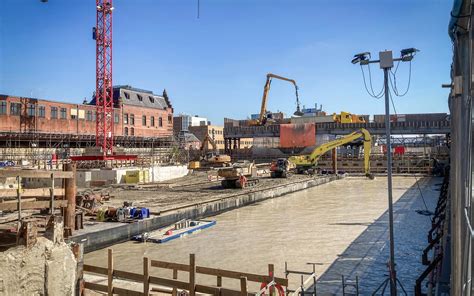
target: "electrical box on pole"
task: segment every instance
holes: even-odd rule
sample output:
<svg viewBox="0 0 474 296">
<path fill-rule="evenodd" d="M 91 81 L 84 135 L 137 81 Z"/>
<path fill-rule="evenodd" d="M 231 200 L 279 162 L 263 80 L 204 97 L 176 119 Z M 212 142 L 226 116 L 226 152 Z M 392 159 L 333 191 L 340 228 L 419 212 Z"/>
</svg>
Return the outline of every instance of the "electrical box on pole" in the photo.
<svg viewBox="0 0 474 296">
<path fill-rule="evenodd" d="M 392 51 L 381 51 L 380 53 L 379 51 L 380 68 L 383 69 L 392 68 L 394 64 L 393 63 L 393 58 Z"/>
</svg>

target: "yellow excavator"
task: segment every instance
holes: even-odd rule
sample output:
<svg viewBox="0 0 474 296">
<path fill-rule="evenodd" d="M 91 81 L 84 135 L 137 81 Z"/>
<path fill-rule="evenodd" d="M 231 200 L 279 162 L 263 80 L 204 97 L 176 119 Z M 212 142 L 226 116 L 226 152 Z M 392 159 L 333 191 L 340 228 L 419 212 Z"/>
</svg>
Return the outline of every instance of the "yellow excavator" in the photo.
<svg viewBox="0 0 474 296">
<path fill-rule="evenodd" d="M 268 95 L 270 89 L 271 83 L 273 78 L 290 82 L 295 86 L 296 101 L 297 105 L 297 109 L 294 114 L 298 116 L 304 115 L 303 114 L 300 109 L 300 105 L 298 91 L 298 87 L 295 80 L 284 77 L 270 73 L 268 73 L 267 76 L 262 99 L 260 114 L 258 119 L 249 121 L 249 125 L 254 126 L 265 125 L 272 118 L 267 118 L 267 112 L 266 108 Z"/>
<path fill-rule="evenodd" d="M 231 162 L 231 158 L 229 155 L 223 154 L 219 154 L 218 151 L 217 146 L 214 140 L 207 134 L 202 142 L 200 150 L 201 150 L 201 161 L 204 165 L 207 164 L 214 165 L 216 164 L 223 165 L 227 164 Z M 212 147 L 212 151 L 209 151 L 207 147 L 209 142 Z"/>
<path fill-rule="evenodd" d="M 366 122 L 363 116 L 352 114 L 348 112 L 341 111 L 341 113 L 339 114 L 333 113 L 333 118 L 334 122 L 339 123 L 364 123 Z"/>
<path fill-rule="evenodd" d="M 369 159 L 371 151 L 371 147 L 372 141 L 370 133 L 365 129 L 359 129 L 361 130 L 352 133 L 345 136 L 323 144 L 317 147 L 313 150 L 311 154 L 307 155 L 292 156 L 287 160 L 296 166 L 296 173 L 302 173 L 314 169 L 320 157 L 327 152 L 335 148 L 352 142 L 361 138 L 363 139 L 364 151 L 364 171 L 366 176 L 370 179 L 374 179 L 374 176 L 370 172 L 370 164 Z"/>
</svg>

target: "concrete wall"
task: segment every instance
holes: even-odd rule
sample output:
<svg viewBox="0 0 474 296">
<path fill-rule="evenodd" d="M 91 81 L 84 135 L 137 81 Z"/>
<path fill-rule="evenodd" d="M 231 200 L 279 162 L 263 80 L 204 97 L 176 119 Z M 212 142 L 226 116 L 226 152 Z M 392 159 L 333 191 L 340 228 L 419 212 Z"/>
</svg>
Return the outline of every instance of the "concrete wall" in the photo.
<svg viewBox="0 0 474 296">
<path fill-rule="evenodd" d="M 150 174 L 149 174 L 151 182 L 155 182 L 164 181 L 168 180 L 182 177 L 188 174 L 189 171 L 185 165 L 180 165 L 182 166 L 157 166 L 150 168 Z"/>
<path fill-rule="evenodd" d="M 125 178 L 127 171 L 148 170 L 149 180 L 151 182 L 159 182 L 182 177 L 188 174 L 189 171 L 185 165 L 180 165 L 176 166 L 156 166 L 149 168 L 139 168 L 135 167 L 119 168 L 111 170 L 77 170 L 77 176 L 76 183 L 78 187 L 86 188 L 90 186 L 91 181 L 105 181 L 105 184 L 120 184 L 125 183 Z"/>
</svg>

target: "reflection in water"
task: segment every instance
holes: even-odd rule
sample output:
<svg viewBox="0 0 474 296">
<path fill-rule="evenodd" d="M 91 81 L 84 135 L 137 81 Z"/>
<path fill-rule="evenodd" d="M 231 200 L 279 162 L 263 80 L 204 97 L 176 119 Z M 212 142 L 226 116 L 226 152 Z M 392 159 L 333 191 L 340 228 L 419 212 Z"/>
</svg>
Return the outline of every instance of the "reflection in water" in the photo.
<svg viewBox="0 0 474 296">
<path fill-rule="evenodd" d="M 212 218 L 217 221 L 217 225 L 199 233 L 163 244 L 127 242 L 113 246 L 116 269 L 138 272 L 142 272 L 142 257 L 147 256 L 152 259 L 184 263 L 188 262 L 190 253 L 195 253 L 197 265 L 255 273 L 266 274 L 269 262 L 275 264 L 275 276 L 284 277 L 284 262 L 287 261 L 291 270 L 312 270 L 306 262 L 315 262 L 317 275 L 321 275 L 329 266 L 367 227 L 371 223 L 384 213 L 387 207 L 386 190 L 386 178 L 381 177 L 373 181 L 360 178 L 350 178 L 333 182 L 306 190 L 263 202 L 255 206 L 250 206 L 224 213 Z M 401 195 L 414 184 L 415 179 L 407 177 L 394 177 L 394 201 L 398 200 Z M 87 264 L 106 266 L 106 249 L 85 255 Z M 198 278 L 198 282 L 215 285 L 215 278 L 203 276 Z M 171 277 L 172 272 L 159 270 L 152 268 L 152 274 Z M 223 279 L 224 286 L 239 287 L 238 281 Z M 294 287 L 298 285 L 299 277 L 290 278 L 290 286 Z M 188 275 L 183 273 L 182 280 Z M 248 285 L 252 290 L 255 286 Z"/>
</svg>

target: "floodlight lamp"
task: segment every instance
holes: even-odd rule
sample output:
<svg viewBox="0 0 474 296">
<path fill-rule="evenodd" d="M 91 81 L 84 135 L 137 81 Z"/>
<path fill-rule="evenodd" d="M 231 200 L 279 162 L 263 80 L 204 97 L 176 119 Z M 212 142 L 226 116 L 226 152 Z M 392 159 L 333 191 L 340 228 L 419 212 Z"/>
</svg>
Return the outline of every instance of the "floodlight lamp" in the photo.
<svg viewBox="0 0 474 296">
<path fill-rule="evenodd" d="M 371 52 L 364 52 L 362 53 L 356 54 L 352 60 L 351 63 L 354 64 L 360 63 L 361 65 L 368 64 L 368 60 L 369 61 L 371 56 L 370 53 Z"/>
<path fill-rule="evenodd" d="M 401 55 L 402 62 L 403 61 L 411 61 L 416 54 L 419 50 L 415 48 L 406 48 L 408 49 L 403 49 L 400 51 Z"/>
</svg>

